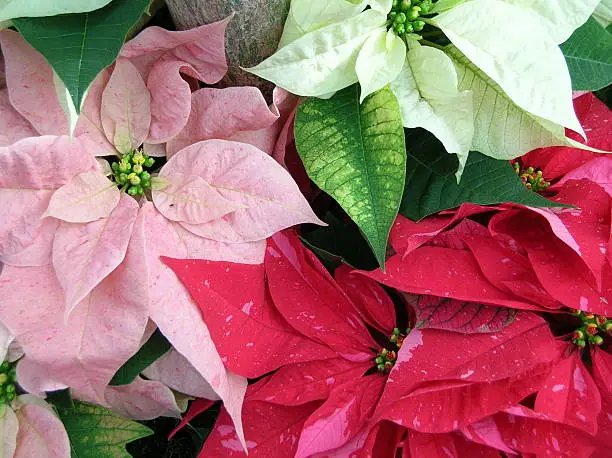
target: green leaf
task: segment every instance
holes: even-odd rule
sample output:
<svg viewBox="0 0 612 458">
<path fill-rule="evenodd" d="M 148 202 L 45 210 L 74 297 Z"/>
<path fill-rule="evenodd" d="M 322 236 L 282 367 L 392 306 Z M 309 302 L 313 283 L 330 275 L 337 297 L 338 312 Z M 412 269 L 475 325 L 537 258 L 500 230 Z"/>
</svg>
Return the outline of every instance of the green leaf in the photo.
<svg viewBox="0 0 612 458">
<path fill-rule="evenodd" d="M 296 118 L 295 129 L 296 144 L 308 175 L 321 189 L 333 197 L 360 228 L 368 241 L 380 265 L 384 266 L 388 234 L 397 214 L 404 184 L 406 156 L 401 114 L 397 100 L 390 89 L 386 87 L 367 97 L 360 106 L 359 101 L 359 89 L 356 84 L 339 92 L 329 100 L 309 99 L 299 107 Z"/>
<path fill-rule="evenodd" d="M 589 91 L 601 89 L 612 83 L 612 36 L 591 17 L 584 25 L 577 29 L 569 39 L 560 46 L 565 56 L 572 80 L 572 89 L 577 90 L 585 90 Z"/>
<path fill-rule="evenodd" d="M 458 165 L 457 156 L 447 154 L 441 143 L 432 135 L 420 129 L 406 130 L 406 139 L 408 154 L 408 161 L 405 190 L 400 209 L 400 213 L 414 221 L 418 221 L 440 211 L 457 207 L 466 202 L 482 205 L 491 205 L 508 202 L 538 207 L 558 207 L 563 206 L 526 189 L 508 161 L 493 159 L 477 152 L 470 153 L 461 181 L 458 185 L 454 175 Z"/>
<path fill-rule="evenodd" d="M 104 408 L 76 401 L 74 408 L 70 409 L 57 408 L 57 412 L 65 427 L 71 444 L 72 458 L 130 458 L 130 454 L 125 449 L 125 445 L 135 440 L 152 435 L 152 430 L 136 422 L 121 417 Z"/>
<path fill-rule="evenodd" d="M 98 10 L 89 13 L 69 14 L 43 18 L 22 18 L 13 20 L 14 25 L 27 41 L 44 56 L 66 85 L 74 105 L 78 112 L 86 91 L 99 72 L 112 63 L 117 56 L 130 29 L 139 19 L 151 1 L 149 0 L 113 0 L 110 4 Z"/>
<path fill-rule="evenodd" d="M 141 372 L 170 350 L 171 346 L 167 339 L 157 330 L 141 348 L 138 352 L 127 361 L 123 365 L 117 372 L 111 380 L 110 385 L 114 386 L 121 385 L 126 385 L 132 383 Z"/>
</svg>

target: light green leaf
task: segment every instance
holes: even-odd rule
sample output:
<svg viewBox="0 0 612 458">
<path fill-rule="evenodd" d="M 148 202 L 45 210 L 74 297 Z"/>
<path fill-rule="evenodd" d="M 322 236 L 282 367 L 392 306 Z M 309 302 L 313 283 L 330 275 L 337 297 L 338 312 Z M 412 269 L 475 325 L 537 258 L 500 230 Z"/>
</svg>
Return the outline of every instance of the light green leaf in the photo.
<svg viewBox="0 0 612 458">
<path fill-rule="evenodd" d="M 398 75 L 402 69 L 406 56 L 406 46 L 403 40 L 394 34 L 391 30 L 387 31 L 382 28 L 371 33 L 369 37 L 365 42 L 357 58 L 355 69 L 358 77 L 361 88 L 360 102 L 362 102 L 367 96 L 376 91 L 381 89 L 393 81 Z"/>
<path fill-rule="evenodd" d="M 66 409 L 58 408 L 57 412 L 65 427 L 70 441 L 73 458 L 131 458 L 130 454 L 125 450 L 125 445 L 135 440 L 152 435 L 152 430 L 136 422 L 128 420 L 117 415 L 104 408 L 76 401 L 73 409 Z"/>
<path fill-rule="evenodd" d="M 401 214 L 415 221 L 419 221 L 427 216 L 440 211 L 457 207 L 466 202 L 482 205 L 490 205 L 509 202 L 536 207 L 559 207 L 560 205 L 526 189 L 508 161 L 492 159 L 477 152 L 470 153 L 461 182 L 458 184 L 454 176 L 458 163 L 457 158 L 446 153 L 442 144 L 430 134 L 420 129 L 407 131 L 406 139 L 408 160 L 405 189 L 400 209 Z"/>
<path fill-rule="evenodd" d="M 468 0 L 438 0 L 430 11 L 430 14 L 438 14 L 453 8 Z"/>
<path fill-rule="evenodd" d="M 572 86 L 575 91 L 584 90 L 590 91 L 602 89 L 612 83 L 612 36 L 605 29 L 601 27 L 595 19 L 591 18 L 575 32 L 566 42 L 560 46 L 565 56 L 572 80 Z"/>
<path fill-rule="evenodd" d="M 70 13 L 78 13 L 92 11 L 102 7 L 109 3 L 112 0 L 2 0 L 0 3 L 0 21 L 16 18 L 27 17 L 42 17 Z"/>
<path fill-rule="evenodd" d="M 517 106 L 530 113 L 551 123 L 571 129 L 583 135 L 584 133 L 573 109 L 571 82 L 565 59 L 559 48 L 542 27 L 538 16 L 525 14 L 524 10 L 502 0 L 471 0 L 435 17 L 435 21 L 455 46 L 472 62 L 501 87 L 506 94 Z"/>
<path fill-rule="evenodd" d="M 575 29 L 584 24 L 594 11 L 600 1 L 601 0 L 502 0 L 508 4 L 517 6 L 524 10 L 519 18 L 520 20 L 526 15 L 531 15 L 539 22 L 540 28 L 544 28 L 547 34 L 558 44 L 562 43 L 568 39 Z M 525 30 L 521 27 L 520 31 L 521 33 Z"/>
<path fill-rule="evenodd" d="M 141 372 L 152 364 L 158 359 L 171 349 L 171 345 L 161 332 L 156 331 L 134 356 L 124 363 L 122 367 L 117 372 L 109 383 L 112 386 L 131 384 Z"/>
<path fill-rule="evenodd" d="M 386 19 L 385 15 L 370 9 L 352 18 L 316 30 L 296 40 L 284 47 L 255 67 L 247 70 L 295 94 L 303 96 L 319 96 L 335 92 L 357 82 L 355 67 L 357 56 L 364 42 L 371 32 L 384 26 Z"/>
<path fill-rule="evenodd" d="M 606 29 L 612 22 L 612 0 L 602 0 L 593 13 L 593 17 Z"/>
<path fill-rule="evenodd" d="M 406 155 L 402 122 L 398 102 L 388 87 L 369 96 L 360 105 L 358 85 L 354 85 L 339 92 L 329 100 L 309 99 L 300 106 L 296 115 L 295 130 L 296 144 L 308 175 L 323 190 L 335 199 L 359 227 L 368 241 L 380 265 L 384 266 L 388 235 L 397 214 L 404 184 Z"/>
<path fill-rule="evenodd" d="M 338 23 L 355 16 L 361 12 L 365 7 L 368 0 L 359 0 L 352 2 L 345 0 L 331 0 L 314 2 L 311 0 L 292 0 L 287 19 L 285 23 L 283 33 L 278 47 L 281 48 L 310 32 L 334 23 Z"/>
<path fill-rule="evenodd" d="M 126 36 L 131 27 L 137 22 L 149 4 L 151 0 L 115 0 L 104 8 L 88 13 L 65 15 L 47 18 L 23 18 L 13 20 L 14 24 L 26 40 L 46 58 L 67 87 L 75 107 L 78 112 L 86 90 L 100 71 L 112 63 L 118 54 Z"/>
<path fill-rule="evenodd" d="M 565 131 L 562 126 L 557 125 L 533 115 L 517 106 L 505 93 L 502 89 L 455 47 L 450 46 L 445 49 L 447 53 L 452 59 L 457 71 L 460 91 L 472 90 L 475 110 L 474 118 L 475 124 L 471 150 L 480 152 L 488 156 L 498 159 L 513 159 L 537 148 L 556 145 L 570 145 L 569 141 L 565 136 Z"/>
<path fill-rule="evenodd" d="M 391 85 L 391 89 L 399 100 L 404 126 L 410 128 L 422 127 L 432 133 L 442 142 L 448 153 L 457 155 L 459 159 L 458 179 L 460 176 L 471 146 L 474 132 L 474 114 L 472 93 L 468 91 L 459 92 L 457 74 L 452 61 L 443 51 L 430 47 L 424 47 L 415 42 L 408 53 L 406 63 L 399 77 Z"/>
<path fill-rule="evenodd" d="M 390 12 L 392 5 L 393 0 L 370 0 L 369 5 L 371 8 L 384 14 L 388 14 Z"/>
</svg>

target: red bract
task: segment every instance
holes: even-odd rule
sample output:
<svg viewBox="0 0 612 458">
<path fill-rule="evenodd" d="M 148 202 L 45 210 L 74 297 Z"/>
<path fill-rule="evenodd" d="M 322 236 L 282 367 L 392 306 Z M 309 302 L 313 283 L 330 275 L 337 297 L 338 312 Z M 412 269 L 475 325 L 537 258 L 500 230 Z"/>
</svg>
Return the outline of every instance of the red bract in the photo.
<svg viewBox="0 0 612 458">
<path fill-rule="evenodd" d="M 476 326 L 477 335 L 437 329 L 414 329 L 406 336 L 397 329 L 394 304 L 380 285 L 345 268 L 339 269 L 335 279 L 330 276 L 315 256 L 301 245 L 295 233 L 286 231 L 269 239 L 265 265 L 265 274 L 269 297 L 264 296 L 263 273 L 259 269 L 209 261 L 165 260 L 188 288 L 209 322 L 215 343 L 231 370 L 257 377 L 276 367 L 281 368 L 249 388 L 243 411 L 249 457 L 305 457 L 394 456 L 406 428 L 424 434 L 455 434 L 461 450 L 482 449 L 477 444 L 466 445 L 458 430 L 516 404 L 528 395 L 536 392 L 559 357 L 558 347 L 544 320 L 530 312 L 522 312 L 496 328 L 500 332 L 488 333 Z M 229 418 L 223 412 L 202 452 L 201 457 L 243 456 Z M 414 456 L 425 456 L 431 441 L 413 439 Z M 223 311 L 213 315 L 210 303 L 221 304 Z M 459 311 L 465 304 L 452 301 L 449 306 Z M 464 226 L 467 234 L 478 228 Z M 388 438 L 381 446 L 379 438 Z"/>
</svg>

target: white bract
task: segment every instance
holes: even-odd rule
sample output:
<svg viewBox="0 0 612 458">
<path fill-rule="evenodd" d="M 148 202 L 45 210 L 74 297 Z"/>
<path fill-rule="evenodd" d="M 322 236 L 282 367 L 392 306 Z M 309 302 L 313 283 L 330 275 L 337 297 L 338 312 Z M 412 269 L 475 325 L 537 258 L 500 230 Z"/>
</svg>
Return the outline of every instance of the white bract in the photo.
<svg viewBox="0 0 612 458">
<path fill-rule="evenodd" d="M 60 14 L 88 12 L 98 9 L 108 4 L 112 0 L 0 0 L 0 22 L 14 18 L 29 17 L 37 17 L 52 16 Z"/>
<path fill-rule="evenodd" d="M 392 19 L 398 10 L 391 0 L 293 0 L 279 49 L 276 53 L 249 71 L 301 96 L 325 97 L 356 82 L 361 84 L 361 99 L 389 84 L 399 101 L 405 127 L 423 127 L 438 137 L 449 153 L 458 154 L 460 161 L 458 177 L 471 149 L 495 158 L 504 159 L 518 157 L 533 148 L 556 145 L 577 145 L 565 137 L 565 127 L 584 135 L 573 109 L 570 75 L 563 55 L 558 46 L 589 18 L 601 0 L 441 0 L 435 3 L 424 21 L 444 32 L 453 45 L 442 49 L 425 41 L 415 44 L 421 37 L 409 30 L 398 34 Z"/>
</svg>

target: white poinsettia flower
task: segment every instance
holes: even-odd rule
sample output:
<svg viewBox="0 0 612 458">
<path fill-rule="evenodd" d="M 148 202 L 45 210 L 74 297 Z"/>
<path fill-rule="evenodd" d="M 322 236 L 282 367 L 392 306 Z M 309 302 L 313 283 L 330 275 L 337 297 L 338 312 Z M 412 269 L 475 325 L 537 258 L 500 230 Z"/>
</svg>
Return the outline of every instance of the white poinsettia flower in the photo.
<svg viewBox="0 0 612 458">
<path fill-rule="evenodd" d="M 511 159 L 539 147 L 557 145 L 582 146 L 565 137 L 565 127 L 584 135 L 573 109 L 570 77 L 565 60 L 558 46 L 592 15 L 600 0 L 553 0 L 538 2 L 529 0 L 322 0 L 293 0 L 279 49 L 276 53 L 249 71 L 298 95 L 324 97 L 359 81 L 361 87 L 361 100 L 389 83 L 399 101 L 405 127 L 423 127 L 438 137 L 449 153 L 458 155 L 460 163 L 458 178 L 471 149 L 498 159 Z M 430 31 L 440 29 L 453 44 L 444 48 L 428 42 L 418 35 L 426 25 Z"/>
</svg>

